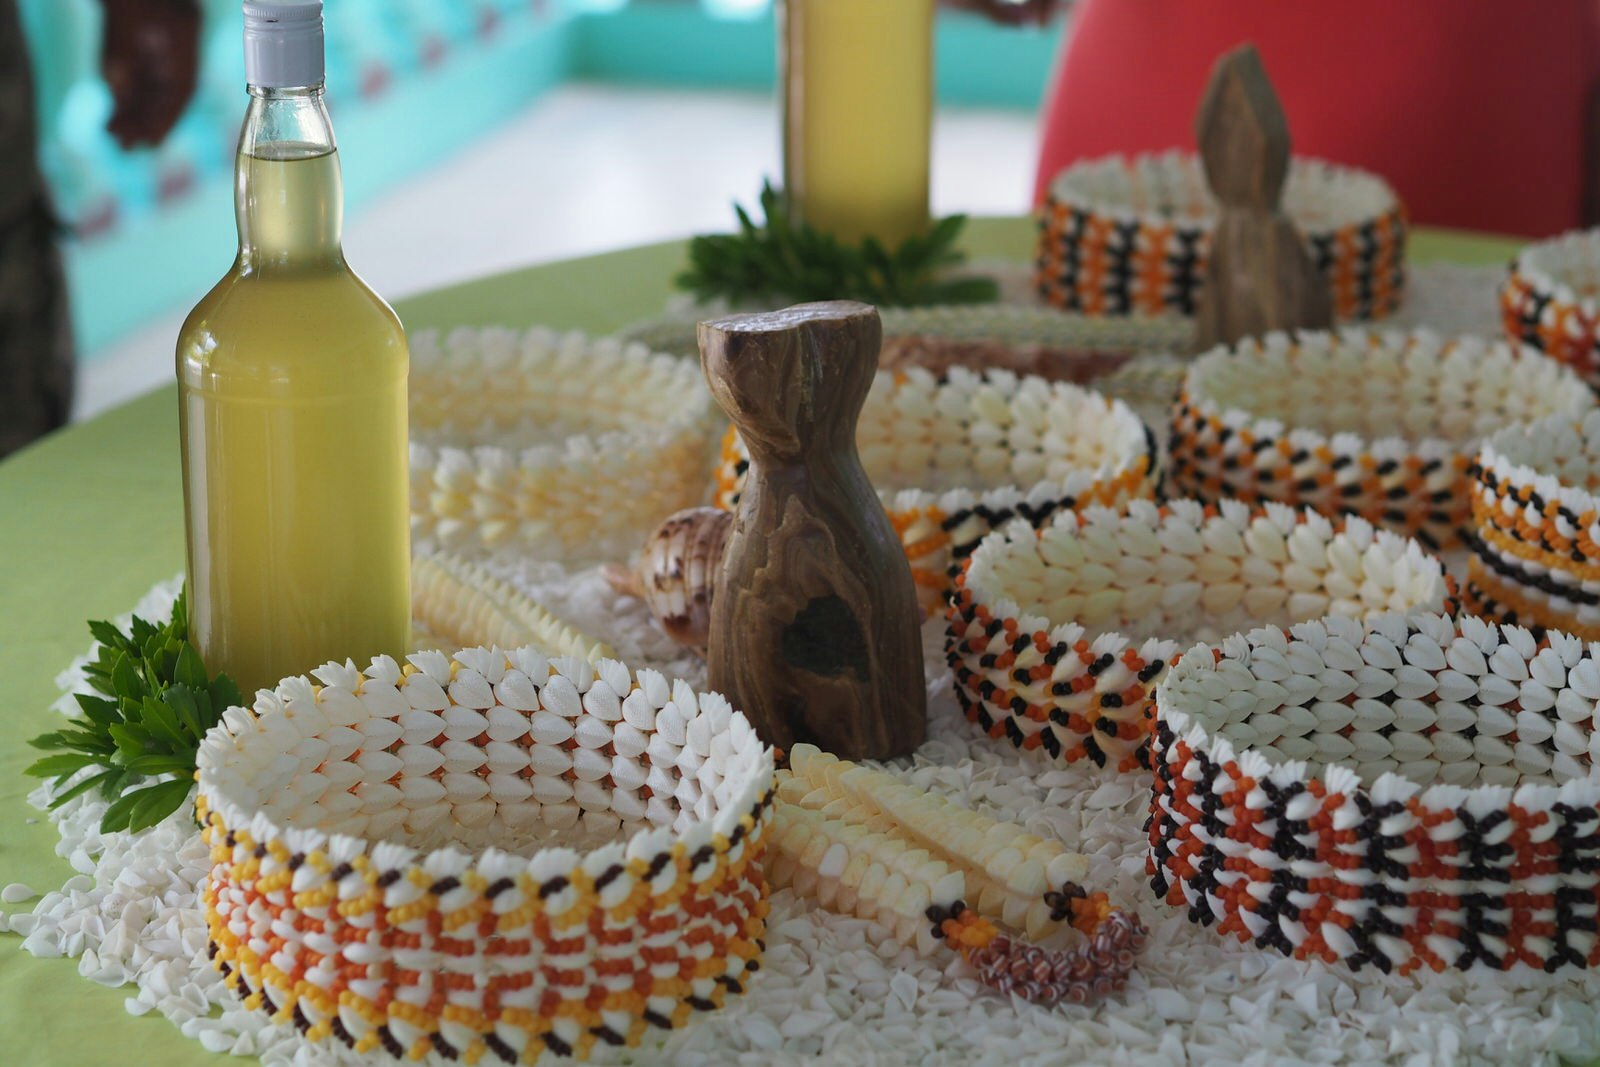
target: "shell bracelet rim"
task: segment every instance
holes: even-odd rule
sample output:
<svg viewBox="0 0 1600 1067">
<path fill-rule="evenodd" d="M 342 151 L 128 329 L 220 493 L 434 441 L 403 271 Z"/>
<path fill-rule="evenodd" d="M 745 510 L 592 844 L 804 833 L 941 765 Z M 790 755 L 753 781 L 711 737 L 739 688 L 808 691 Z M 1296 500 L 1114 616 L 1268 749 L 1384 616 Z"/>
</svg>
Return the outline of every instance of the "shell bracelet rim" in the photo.
<svg viewBox="0 0 1600 1067">
<path fill-rule="evenodd" d="M 295 842 L 297 852 L 332 851 L 366 854 L 382 848 L 393 866 L 423 863 L 436 856 L 453 865 L 472 866 L 487 860 L 497 866 L 509 864 L 530 874 L 535 865 L 584 859 L 586 851 L 559 844 L 545 845 L 526 855 L 492 846 L 467 850 L 452 844 L 437 848 L 420 848 L 406 843 L 289 824 L 253 807 L 223 775 L 230 767 L 228 755 L 265 716 L 284 713 L 281 706 L 263 712 L 254 707 L 235 706 L 203 741 L 196 778 L 209 809 L 218 812 L 230 826 L 258 831 L 254 836 Z M 653 837 L 679 838 L 689 833 L 727 834 L 745 813 L 735 805 L 719 807 L 711 819 L 694 819 L 692 811 L 683 813 L 693 821 L 683 834 L 645 819 L 619 839 L 590 852 L 620 847 L 631 854 L 637 843 Z M 615 659 L 591 661 L 578 656 L 549 656 L 535 645 L 519 649 L 464 649 L 452 655 L 450 662 L 460 663 L 455 657 L 464 653 L 508 657 L 525 653 L 548 662 L 553 678 L 560 665 L 581 661 L 598 671 L 602 664 L 614 664 L 636 678 L 646 674 L 656 675 L 672 690 L 685 683 L 652 670 L 634 672 Z M 333 661 L 309 675 L 286 678 L 275 690 L 258 693 L 258 706 L 266 698 L 286 707 L 285 689 L 303 685 L 306 696 L 329 687 L 322 675 L 371 677 L 348 661 L 342 665 Z M 774 750 L 754 740 L 763 751 L 746 775 L 750 784 L 770 779 L 775 770 Z M 402 668 L 389 657 L 378 658 L 387 661 L 379 677 L 401 676 Z M 731 709 L 731 717 L 743 722 L 753 740 L 755 733 L 741 713 Z M 725 701 L 719 694 L 696 691 L 698 697 Z M 425 652 L 407 656 L 407 663 L 430 656 Z M 591 715 L 586 706 L 579 717 Z"/>
</svg>

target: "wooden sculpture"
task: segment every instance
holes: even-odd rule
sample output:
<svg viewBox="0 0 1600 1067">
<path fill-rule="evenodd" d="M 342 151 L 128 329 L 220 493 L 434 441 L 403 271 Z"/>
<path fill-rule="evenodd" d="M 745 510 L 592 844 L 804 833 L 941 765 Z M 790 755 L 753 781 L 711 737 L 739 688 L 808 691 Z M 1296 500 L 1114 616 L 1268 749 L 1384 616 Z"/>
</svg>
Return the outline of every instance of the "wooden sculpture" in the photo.
<svg viewBox="0 0 1600 1067">
<path fill-rule="evenodd" d="M 709 685 L 741 708 L 766 742 L 785 747 L 805 741 L 845 758 L 887 758 L 907 754 L 925 738 L 926 703 L 918 604 L 905 552 L 860 463 L 855 428 L 877 367 L 882 327 L 875 308 L 855 302 L 828 302 L 701 323 L 698 332 L 702 363 L 711 391 L 748 446 L 751 462 L 712 601 L 708 656 Z"/>
<path fill-rule="evenodd" d="M 1219 205 L 1198 316 L 1196 351 L 1275 330 L 1329 327 L 1332 323 L 1332 303 L 1328 285 L 1296 227 L 1281 210 L 1281 199 L 1289 167 L 1291 142 L 1285 115 L 1253 45 L 1246 44 L 1224 55 L 1215 66 L 1196 119 L 1196 132 L 1207 181 Z"/>
</svg>

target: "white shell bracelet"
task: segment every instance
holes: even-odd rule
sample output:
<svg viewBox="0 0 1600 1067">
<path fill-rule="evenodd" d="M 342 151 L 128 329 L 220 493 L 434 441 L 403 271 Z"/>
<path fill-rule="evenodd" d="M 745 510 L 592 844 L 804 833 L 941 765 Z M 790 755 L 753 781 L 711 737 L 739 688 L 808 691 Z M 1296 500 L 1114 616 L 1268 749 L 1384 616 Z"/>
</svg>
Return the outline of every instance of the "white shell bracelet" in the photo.
<svg viewBox="0 0 1600 1067">
<path fill-rule="evenodd" d="M 858 423 L 857 440 L 862 462 L 904 544 L 925 611 L 940 604 L 960 563 L 992 529 L 1018 517 L 1039 525 L 1057 513 L 1096 504 L 1115 507 L 1153 495 L 1159 476 L 1157 451 L 1152 433 L 1126 405 L 1080 387 L 993 370 L 979 374 L 956 366 L 941 378 L 915 366 L 897 374 L 879 373 Z M 730 429 L 718 471 L 717 506 L 735 508 L 749 461 L 742 443 Z"/>
<path fill-rule="evenodd" d="M 635 344 L 537 329 L 520 334 L 501 328 L 462 329 L 447 334 L 420 333 L 412 342 L 411 405 L 411 459 L 413 531 L 417 542 L 462 552 L 507 549 L 572 561 L 626 557 L 662 516 L 702 500 L 705 469 L 713 454 L 712 403 L 696 366 Z"/>
</svg>

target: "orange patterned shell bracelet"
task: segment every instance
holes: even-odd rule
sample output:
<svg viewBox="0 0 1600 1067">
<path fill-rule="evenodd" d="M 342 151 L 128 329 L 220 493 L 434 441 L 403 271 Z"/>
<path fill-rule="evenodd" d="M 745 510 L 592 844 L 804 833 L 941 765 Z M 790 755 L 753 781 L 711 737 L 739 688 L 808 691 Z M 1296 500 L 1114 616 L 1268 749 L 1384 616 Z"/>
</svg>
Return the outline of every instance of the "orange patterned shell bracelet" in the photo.
<svg viewBox="0 0 1600 1067">
<path fill-rule="evenodd" d="M 309 1043 L 332 1041 L 374 1055 L 529 1064 L 546 1053 L 584 1058 L 598 1045 L 635 1046 L 654 1028 L 672 1028 L 740 991 L 761 950 L 768 896 L 760 862 L 771 819 L 774 755 L 726 701 L 644 670 L 635 676 L 617 661 L 549 660 L 531 650 L 415 654 L 404 668 L 383 656 L 365 671 L 333 664 L 259 694 L 254 709 L 231 708 L 200 747 L 198 811 L 214 866 L 202 889 L 212 957 L 246 1005 L 298 1028 Z"/>
<path fill-rule="evenodd" d="M 1564 414 L 1500 432 L 1485 442 L 1474 468 L 1472 503 L 1474 529 L 1469 544 L 1474 553 L 1466 599 L 1479 614 L 1536 629 L 1555 629 L 1588 639 L 1600 638 L 1600 496 L 1600 411 L 1591 411 L 1579 418 Z"/>
<path fill-rule="evenodd" d="M 1595 717 L 1600 709 L 1600 648 L 1554 632 L 1541 644 L 1528 631 L 1475 618 L 1392 614 L 1361 621 L 1336 618 L 1231 636 L 1217 649 L 1202 645 L 1182 655 L 1158 691 L 1148 869 L 1154 890 L 1197 922 L 1286 955 L 1406 974 L 1423 969 L 1584 969 L 1600 965 L 1600 785 L 1592 771 L 1600 746 Z"/>
<path fill-rule="evenodd" d="M 1099 508 L 1061 516 L 1040 531 L 1017 523 L 988 537 L 966 564 L 948 608 L 946 656 L 965 715 L 992 737 L 1069 762 L 1085 758 L 1124 771 L 1146 764 L 1154 692 L 1173 658 L 1196 640 L 1214 642 L 1265 622 L 1285 624 L 1332 614 L 1353 617 L 1394 610 L 1453 611 L 1452 587 L 1440 563 L 1416 544 L 1355 519 L 1339 524 L 1315 512 L 1270 504 L 1262 511 L 1231 500 L 1213 509 L 1184 499 L 1162 506 L 1136 501 L 1124 513 Z"/>
<path fill-rule="evenodd" d="M 1211 350 L 1192 363 L 1172 412 L 1170 458 L 1171 491 L 1206 501 L 1227 498 L 1310 507 L 1329 515 L 1357 515 L 1439 549 L 1455 547 L 1470 514 L 1469 469 L 1483 438 L 1504 427 L 1554 414 L 1578 414 L 1593 406 L 1592 396 L 1571 371 L 1551 361 L 1471 338 L 1445 340 L 1423 330 L 1409 333 L 1346 329 L 1330 332 L 1276 333 Z"/>
<path fill-rule="evenodd" d="M 1600 231 L 1590 230 L 1570 233 L 1528 246 L 1513 263 L 1500 293 L 1500 308 L 1505 334 L 1515 343 L 1530 345 L 1556 360 L 1571 367 L 1592 387 L 1600 387 L 1600 258 Z"/>
<path fill-rule="evenodd" d="M 1055 307 L 1097 315 L 1194 315 L 1203 285 L 1216 209 L 1196 154 L 1169 152 L 1083 161 L 1066 168 L 1051 181 L 1040 213 L 1035 280 L 1040 297 Z M 1328 280 L 1337 317 L 1347 320 L 1379 319 L 1398 308 L 1403 290 L 1407 225 L 1404 211 L 1390 185 L 1374 174 L 1298 156 L 1291 162 L 1283 208 L 1299 228 L 1316 264 Z"/>
<path fill-rule="evenodd" d="M 938 610 L 962 561 L 991 530 L 1017 517 L 1038 525 L 1060 512 L 1097 504 L 1114 507 L 1153 496 L 1159 479 L 1158 452 L 1152 433 L 1126 405 L 1077 386 L 995 370 L 977 372 L 956 366 L 940 377 L 913 366 L 899 372 L 878 374 L 859 421 L 857 442 L 862 461 L 906 549 L 924 612 Z M 730 511 L 736 506 L 749 462 L 743 443 L 730 427 L 716 476 L 716 506 Z"/>
</svg>

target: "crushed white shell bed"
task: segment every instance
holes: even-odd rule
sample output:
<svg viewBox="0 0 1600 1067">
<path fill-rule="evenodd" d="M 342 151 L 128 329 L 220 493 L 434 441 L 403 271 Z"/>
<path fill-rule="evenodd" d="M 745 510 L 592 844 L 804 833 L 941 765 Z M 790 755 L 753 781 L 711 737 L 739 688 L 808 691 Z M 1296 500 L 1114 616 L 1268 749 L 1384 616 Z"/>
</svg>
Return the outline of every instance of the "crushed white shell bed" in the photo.
<svg viewBox="0 0 1600 1067">
<path fill-rule="evenodd" d="M 961 717 L 942 669 L 930 678 L 931 737 L 902 775 L 919 785 L 1092 855 L 1090 886 L 1138 908 L 1151 937 L 1126 993 L 1105 1003 L 1046 1010 L 985 991 L 952 952 L 921 957 L 869 922 L 830 914 L 784 892 L 775 893 L 763 966 L 743 997 L 644 1048 L 600 1062 L 771 1065 L 826 1062 L 864 1065 L 1053 1064 L 1261 1066 L 1269 1064 L 1550 1064 L 1600 1055 L 1600 975 L 1448 974 L 1399 979 L 1284 958 L 1223 940 L 1152 897 L 1144 871 L 1144 821 L 1150 791 L 1146 774 L 1111 774 L 1086 763 L 1066 767 L 986 739 Z M 86 979 L 127 988 L 131 1014 L 160 1013 L 210 1050 L 257 1056 L 274 1065 L 345 1063 L 341 1048 L 305 1049 L 289 1027 L 272 1027 L 240 1007 L 205 961 L 205 924 L 194 894 L 208 856 L 185 812 L 141 835 L 99 835 L 100 801 L 82 801 L 59 812 L 60 851 L 78 874 L 4 921 L 36 957 L 73 956 Z M 612 644 L 631 666 L 655 665 L 699 683 L 701 667 L 653 628 L 642 604 L 613 594 L 596 569 L 568 575 L 555 565 L 499 569 L 501 574 L 567 621 Z M 142 614 L 163 614 L 176 586 L 169 582 L 138 606 Z M 939 622 L 925 632 L 929 664 L 942 664 Z M 14 904 L 29 895 L 27 886 L 7 886 L 0 898 Z M 77 664 L 61 677 L 64 689 L 80 684 Z"/>
</svg>

